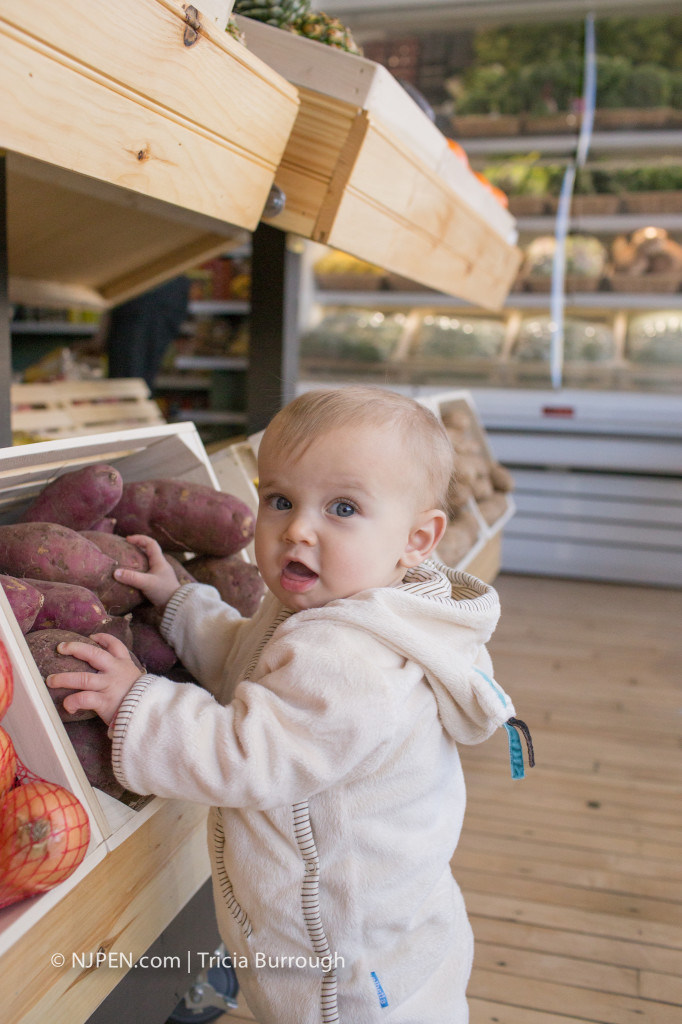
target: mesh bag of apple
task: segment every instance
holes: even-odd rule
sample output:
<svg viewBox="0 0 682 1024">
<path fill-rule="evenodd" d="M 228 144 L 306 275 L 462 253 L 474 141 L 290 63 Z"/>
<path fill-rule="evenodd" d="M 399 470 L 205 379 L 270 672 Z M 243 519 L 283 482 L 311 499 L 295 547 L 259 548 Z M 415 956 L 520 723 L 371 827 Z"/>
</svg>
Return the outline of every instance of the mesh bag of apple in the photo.
<svg viewBox="0 0 682 1024">
<path fill-rule="evenodd" d="M 0 909 L 30 897 L 48 891 L 71 875 L 83 860 L 89 844 L 90 830 L 87 812 L 74 794 L 60 785 L 37 776 L 19 761 L 10 734 L 0 725 Z M 11 664 L 4 644 L 0 640 L 0 719 L 4 715 L 13 698 L 13 678 Z"/>
<path fill-rule="evenodd" d="M 57 652 L 59 643 L 73 639 L 97 645 L 98 633 L 114 634 L 128 649 L 141 672 L 151 672 L 186 682 L 195 682 L 160 633 L 161 612 L 145 600 L 141 591 L 114 580 L 113 573 L 118 566 L 145 572 L 149 565 L 145 554 L 126 537 L 141 533 L 156 539 L 175 572 L 179 586 L 200 581 L 214 586 L 225 601 L 247 617 L 256 612 L 265 588 L 256 566 L 244 559 L 242 552 L 254 535 L 254 515 L 247 505 L 236 497 L 206 485 L 170 478 L 153 479 L 124 483 L 118 469 L 100 461 L 65 472 L 49 481 L 17 514 L 15 522 L 0 526 L 0 581 L 43 681 L 49 674 L 68 671 L 95 672 L 88 663 Z M 47 688 L 91 785 L 136 807 L 135 795 L 124 792 L 111 768 L 111 745 L 106 726 L 92 711 L 66 712 L 62 702 L 67 692 Z"/>
</svg>

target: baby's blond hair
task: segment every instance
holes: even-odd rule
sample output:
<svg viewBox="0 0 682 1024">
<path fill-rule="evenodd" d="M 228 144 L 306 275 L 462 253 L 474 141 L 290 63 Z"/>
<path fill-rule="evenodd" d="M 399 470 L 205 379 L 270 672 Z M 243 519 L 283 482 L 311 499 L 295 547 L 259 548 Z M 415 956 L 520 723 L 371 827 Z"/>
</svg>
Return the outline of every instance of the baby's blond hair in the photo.
<svg viewBox="0 0 682 1024">
<path fill-rule="evenodd" d="M 392 427 L 401 432 L 406 454 L 406 483 L 425 490 L 424 496 L 430 503 L 429 507 L 447 511 L 448 486 L 454 469 L 454 452 L 443 425 L 431 411 L 413 399 L 380 387 L 368 385 L 352 385 L 345 387 L 313 390 L 303 393 L 278 412 L 268 426 L 261 443 L 274 446 L 288 452 L 304 449 L 317 437 L 333 429 L 361 424 L 379 427 Z"/>
</svg>

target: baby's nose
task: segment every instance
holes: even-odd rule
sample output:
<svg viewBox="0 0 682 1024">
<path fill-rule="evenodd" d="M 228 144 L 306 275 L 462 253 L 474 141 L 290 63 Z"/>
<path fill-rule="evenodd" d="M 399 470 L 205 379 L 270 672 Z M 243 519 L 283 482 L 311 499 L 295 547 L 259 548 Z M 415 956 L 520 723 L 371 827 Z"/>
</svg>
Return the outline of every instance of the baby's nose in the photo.
<svg viewBox="0 0 682 1024">
<path fill-rule="evenodd" d="M 291 543 L 313 543 L 315 534 L 313 524 L 309 515 L 300 512 L 291 516 L 286 525 L 285 532 L 285 539 Z"/>
</svg>

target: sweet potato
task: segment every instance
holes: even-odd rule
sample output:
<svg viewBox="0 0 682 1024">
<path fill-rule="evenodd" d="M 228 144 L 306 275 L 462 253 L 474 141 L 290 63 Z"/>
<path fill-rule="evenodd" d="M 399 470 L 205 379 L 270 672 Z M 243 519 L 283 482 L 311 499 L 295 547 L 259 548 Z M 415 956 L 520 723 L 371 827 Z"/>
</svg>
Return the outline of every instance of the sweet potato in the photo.
<svg viewBox="0 0 682 1024">
<path fill-rule="evenodd" d="M 62 474 L 49 482 L 19 517 L 18 522 L 48 522 L 57 523 L 78 531 L 87 529 L 104 517 L 119 500 L 122 492 L 123 483 L 120 471 L 105 463 L 95 463 Z"/>
<path fill-rule="evenodd" d="M 56 649 L 61 642 L 78 641 L 97 647 L 102 646 L 90 637 L 80 635 L 72 631 L 60 629 L 44 629 L 27 634 L 26 640 L 39 672 L 44 680 L 49 674 L 65 672 L 79 672 L 96 673 L 95 669 L 86 662 L 73 656 L 60 654 Z M 75 721 L 95 717 L 95 711 L 84 709 L 71 714 L 64 710 L 63 701 L 73 690 L 65 688 L 48 689 L 62 721 Z M 142 673 L 144 668 L 132 651 L 130 657 Z"/>
<path fill-rule="evenodd" d="M 34 587 L 24 580 L 5 575 L 0 575 L 0 583 L 8 600 L 22 633 L 27 633 L 32 627 L 44 600 L 43 595 Z"/>
<path fill-rule="evenodd" d="M 112 742 L 108 736 L 108 727 L 100 718 L 65 722 L 64 726 L 86 775 L 91 785 L 118 799 L 125 791 L 115 777 L 112 766 Z"/>
<path fill-rule="evenodd" d="M 60 629 L 47 629 L 29 633 L 25 638 L 43 680 L 52 673 L 65 672 L 79 672 L 96 673 L 95 669 L 85 662 L 72 656 L 59 654 L 56 649 L 59 643 L 69 641 L 79 641 L 100 647 L 95 641 L 71 631 Z M 48 690 L 63 721 L 75 721 L 95 717 L 96 712 L 85 709 L 71 714 L 64 710 L 62 701 L 73 691 L 66 688 Z"/>
<path fill-rule="evenodd" d="M 249 617 L 253 615 L 258 607 L 265 591 L 264 583 L 256 566 L 237 555 L 221 558 L 206 556 L 198 556 L 187 562 L 187 568 L 198 581 L 215 587 L 219 592 L 223 600 L 239 611 L 242 616 Z"/>
<path fill-rule="evenodd" d="M 66 629 L 84 636 L 99 630 L 106 621 L 110 617 L 95 593 L 87 588 L 74 584 L 28 579 L 27 582 L 43 595 L 44 600 L 32 627 L 33 631 L 43 629 Z"/>
<path fill-rule="evenodd" d="M 116 520 L 110 517 L 104 517 L 91 525 L 89 529 L 93 531 L 101 532 L 109 534 L 113 534 L 115 531 Z"/>
<path fill-rule="evenodd" d="M 509 492 L 514 490 L 515 484 L 514 478 L 510 471 L 504 466 L 499 463 L 493 463 L 490 469 L 490 475 L 491 481 L 495 490 L 505 492 Z"/>
<path fill-rule="evenodd" d="M 81 535 L 93 543 L 106 555 L 113 559 L 118 566 L 145 572 L 148 568 L 148 559 L 142 551 L 119 535 L 95 531 L 83 531 Z M 112 576 L 97 587 L 97 594 L 107 610 L 112 615 L 123 615 L 142 602 L 144 596 L 137 588 L 118 582 Z"/>
<path fill-rule="evenodd" d="M 132 651 L 133 645 L 133 639 L 131 625 L 131 621 L 132 615 L 129 613 L 122 616 L 113 616 L 109 618 L 100 626 L 91 632 L 98 633 L 106 633 L 114 636 L 122 642 L 128 649 Z"/>
<path fill-rule="evenodd" d="M 29 522 L 0 526 L 0 573 L 18 577 L 72 583 L 95 589 L 112 576 L 116 562 L 82 534 L 62 525 L 43 522 Z"/>
<path fill-rule="evenodd" d="M 236 497 L 216 490 L 208 486 L 175 479 L 157 479 L 124 484 L 121 501 L 111 510 L 111 515 L 117 519 L 116 532 L 124 536 L 134 533 L 146 534 L 156 539 L 163 549 L 170 551 L 191 551 L 197 554 L 224 556 L 240 551 L 252 539 L 254 531 L 254 516 L 246 504 Z"/>
<path fill-rule="evenodd" d="M 196 582 L 196 580 L 186 568 L 186 563 L 181 562 L 179 559 L 164 551 L 164 556 L 173 569 L 180 586 L 184 585 L 188 583 Z"/>
<path fill-rule="evenodd" d="M 133 644 L 133 651 L 149 673 L 164 674 L 174 666 L 177 660 L 177 656 L 174 650 L 164 639 L 158 630 L 152 625 L 133 618 L 132 626 Z"/>
</svg>

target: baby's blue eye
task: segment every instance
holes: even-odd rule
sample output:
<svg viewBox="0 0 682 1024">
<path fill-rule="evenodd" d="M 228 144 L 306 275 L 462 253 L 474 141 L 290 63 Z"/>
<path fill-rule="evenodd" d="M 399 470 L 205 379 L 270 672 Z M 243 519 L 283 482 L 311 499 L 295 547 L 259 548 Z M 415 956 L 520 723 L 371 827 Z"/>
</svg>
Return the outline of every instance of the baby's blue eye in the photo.
<svg viewBox="0 0 682 1024">
<path fill-rule="evenodd" d="M 351 502 L 343 500 L 339 500 L 332 503 L 329 507 L 329 511 L 334 515 L 344 518 L 353 516 L 357 510 L 355 506 Z"/>
<path fill-rule="evenodd" d="M 289 499 L 281 495 L 274 495 L 268 499 L 268 503 L 273 510 L 282 511 L 287 511 L 291 509 L 292 505 Z"/>
</svg>

